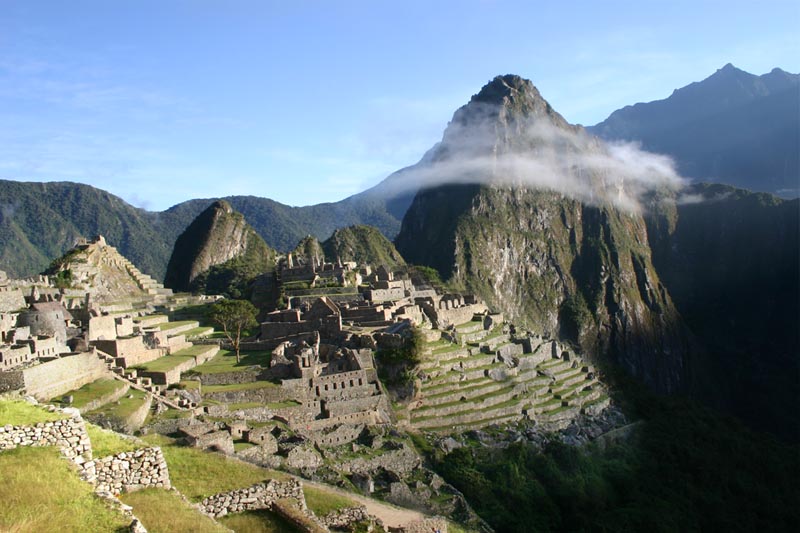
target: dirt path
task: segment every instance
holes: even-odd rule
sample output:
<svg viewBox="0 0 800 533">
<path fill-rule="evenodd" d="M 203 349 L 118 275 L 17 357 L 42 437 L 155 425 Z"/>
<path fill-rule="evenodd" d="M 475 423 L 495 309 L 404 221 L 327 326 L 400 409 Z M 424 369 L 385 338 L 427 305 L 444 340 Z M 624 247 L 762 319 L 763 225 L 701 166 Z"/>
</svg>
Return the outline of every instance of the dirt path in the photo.
<svg viewBox="0 0 800 533">
<path fill-rule="evenodd" d="M 325 484 L 310 481 L 300 478 L 298 478 L 302 483 L 322 490 L 340 494 L 356 501 L 366 507 L 368 513 L 381 519 L 386 527 L 399 527 L 408 524 L 408 523 L 426 518 L 426 515 L 417 511 L 399 507 Z"/>
</svg>

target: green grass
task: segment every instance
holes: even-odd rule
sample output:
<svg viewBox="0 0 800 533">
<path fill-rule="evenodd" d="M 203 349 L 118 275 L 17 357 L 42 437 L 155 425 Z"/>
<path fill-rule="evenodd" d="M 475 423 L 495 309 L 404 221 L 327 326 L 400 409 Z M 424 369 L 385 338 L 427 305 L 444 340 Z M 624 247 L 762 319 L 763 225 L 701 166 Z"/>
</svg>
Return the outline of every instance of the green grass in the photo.
<svg viewBox="0 0 800 533">
<path fill-rule="evenodd" d="M 185 379 L 187 380 L 182 380 L 177 384 L 177 388 L 185 390 L 194 390 L 200 388 L 200 382 L 196 380 L 192 379 Z"/>
<path fill-rule="evenodd" d="M 418 417 L 412 417 L 412 423 L 417 423 L 438 418 L 445 419 L 452 417 L 467 415 L 477 413 L 487 413 L 505 408 L 520 403 L 519 399 L 512 398 L 512 399 L 493 405 L 485 407 L 478 407 L 446 415 L 430 415 Z M 447 425 L 463 425 L 463 424 L 453 423 Z M 468 422 L 464 424 L 473 424 L 474 422 Z M 500 415 L 503 417 L 511 415 Z M 490 417 L 486 419 L 492 419 Z"/>
<path fill-rule="evenodd" d="M 257 402 L 242 402 L 240 403 L 225 403 L 231 411 L 241 409 L 246 409 L 259 407 L 263 407 L 264 404 Z M 222 404 L 225 402 L 216 402 L 212 401 L 208 401 L 209 404 Z"/>
<path fill-rule="evenodd" d="M 187 339 L 194 336 L 205 336 L 209 335 L 214 332 L 214 328 L 205 326 L 201 326 L 182 332 L 182 333 Z"/>
<path fill-rule="evenodd" d="M 456 399 L 452 401 L 444 403 L 424 406 L 415 410 L 415 412 L 424 412 L 429 410 L 450 407 L 457 405 L 466 405 L 464 406 L 479 404 L 485 400 L 493 397 L 508 393 L 514 389 L 514 385 L 512 385 L 507 387 L 485 393 L 485 394 L 470 398 L 469 398 L 464 401 L 459 400 L 461 390 L 453 391 L 453 395 Z"/>
<path fill-rule="evenodd" d="M 5 401 L 0 401 L 0 425 L 33 425 L 37 423 L 53 421 L 66 418 L 65 414 L 56 412 L 52 413 L 40 407 L 32 405 L 24 401 L 18 400 L 9 400 Z"/>
<path fill-rule="evenodd" d="M 193 360 L 194 356 L 173 354 L 171 355 L 166 355 L 160 358 L 142 365 L 138 365 L 134 368 L 141 371 L 148 372 L 167 372 L 184 363 L 189 360 Z"/>
<path fill-rule="evenodd" d="M 122 495 L 120 499 L 126 504 L 133 507 L 133 512 L 150 533 L 190 532 L 195 533 L 225 533 L 226 528 L 216 523 L 210 518 L 189 505 L 175 493 L 160 489 L 150 488 Z"/>
<path fill-rule="evenodd" d="M 195 356 L 203 354 L 207 352 L 211 347 L 210 345 L 197 344 L 190 347 L 185 348 L 176 352 L 171 355 L 180 356 Z"/>
<path fill-rule="evenodd" d="M 211 374 L 233 372 L 244 370 L 253 366 L 257 366 L 268 367 L 271 359 L 271 352 L 267 351 L 241 351 L 240 363 L 236 361 L 235 352 L 226 350 L 220 350 L 220 352 L 203 364 L 193 369 L 194 372 L 205 374 Z"/>
<path fill-rule="evenodd" d="M 225 385 L 210 385 L 204 386 L 202 390 L 205 393 L 224 392 L 231 391 L 252 390 L 275 387 L 281 387 L 277 384 L 269 381 L 258 381 L 254 382 Z"/>
<path fill-rule="evenodd" d="M 143 320 L 147 320 L 149 321 L 153 319 L 157 319 L 162 320 L 165 322 L 169 320 L 169 317 L 165 315 L 147 315 L 139 318 L 134 320 L 135 323 L 141 322 Z"/>
<path fill-rule="evenodd" d="M 303 490 L 308 508 L 314 512 L 318 517 L 323 517 L 330 513 L 344 508 L 357 506 L 357 502 L 349 498 L 334 492 L 324 490 L 307 485 L 303 485 Z"/>
<path fill-rule="evenodd" d="M 174 329 L 191 324 L 197 323 L 197 320 L 186 320 L 182 321 L 169 322 L 165 323 L 156 325 L 162 331 L 168 331 Z"/>
<path fill-rule="evenodd" d="M 161 446 L 169 469 L 172 484 L 192 502 L 199 502 L 205 497 L 218 493 L 247 487 L 269 479 L 285 479 L 287 475 L 228 458 L 220 454 L 177 445 L 174 440 L 161 435 L 151 434 L 142 438 L 150 444 Z"/>
<path fill-rule="evenodd" d="M 128 531 L 129 520 L 109 507 L 106 503 L 94 494 L 92 486 L 82 481 L 68 462 L 60 457 L 60 453 L 56 447 L 22 447 L 0 453 L 0 471 L 4 480 L 0 485 L 0 531 L 35 533 L 53 531 L 90 531 L 117 532 Z"/>
<path fill-rule="evenodd" d="M 146 399 L 147 394 L 138 390 L 130 389 L 129 393 L 116 402 L 113 402 L 91 412 L 111 416 L 123 420 L 129 417 L 142 406 Z"/>
<path fill-rule="evenodd" d="M 91 441 L 92 447 L 93 457 L 98 458 L 104 457 L 122 452 L 133 451 L 146 446 L 137 443 L 129 439 L 124 438 L 115 432 L 103 429 L 93 424 L 86 423 L 86 429 Z"/>
<path fill-rule="evenodd" d="M 219 520 L 222 525 L 229 528 L 237 533 L 293 533 L 301 531 L 281 517 L 266 510 L 259 510 L 227 515 Z"/>
<path fill-rule="evenodd" d="M 237 452 L 245 450 L 251 448 L 255 446 L 255 444 L 248 442 L 235 442 L 234 445 L 234 451 Z"/>
<path fill-rule="evenodd" d="M 126 383 L 110 378 L 101 378 L 66 394 L 73 396 L 73 401 L 71 406 L 80 409 L 88 403 L 101 397 L 109 395 L 126 387 Z"/>
<path fill-rule="evenodd" d="M 266 406 L 272 409 L 279 409 L 284 408 L 295 407 L 303 404 L 294 400 L 288 400 L 281 402 L 275 402 L 267 403 Z"/>
</svg>

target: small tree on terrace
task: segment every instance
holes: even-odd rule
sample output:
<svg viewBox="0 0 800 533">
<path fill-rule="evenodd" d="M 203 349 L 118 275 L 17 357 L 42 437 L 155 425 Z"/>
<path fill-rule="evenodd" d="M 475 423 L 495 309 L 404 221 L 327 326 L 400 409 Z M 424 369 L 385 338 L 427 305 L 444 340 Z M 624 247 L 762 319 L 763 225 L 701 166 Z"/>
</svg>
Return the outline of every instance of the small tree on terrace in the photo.
<svg viewBox="0 0 800 533">
<path fill-rule="evenodd" d="M 222 300 L 212 306 L 209 316 L 210 320 L 222 327 L 224 334 L 232 344 L 235 351 L 237 363 L 240 362 L 240 347 L 241 337 L 243 330 L 257 326 L 256 318 L 257 310 L 253 304 L 246 300 Z"/>
</svg>

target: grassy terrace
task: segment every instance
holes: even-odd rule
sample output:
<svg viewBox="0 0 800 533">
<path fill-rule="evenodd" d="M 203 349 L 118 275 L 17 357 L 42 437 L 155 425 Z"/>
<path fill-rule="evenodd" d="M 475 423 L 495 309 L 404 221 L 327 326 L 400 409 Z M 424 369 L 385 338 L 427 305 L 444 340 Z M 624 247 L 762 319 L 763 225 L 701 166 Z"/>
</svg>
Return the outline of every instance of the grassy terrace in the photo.
<svg viewBox="0 0 800 533">
<path fill-rule="evenodd" d="M 448 415 L 431 415 L 419 417 L 413 417 L 412 421 L 416 423 L 434 419 L 440 419 L 444 420 L 450 417 L 459 416 L 482 412 L 489 412 L 512 406 L 521 403 L 519 399 L 512 398 L 512 399 L 493 405 L 485 407 L 480 407 L 480 406 Z"/>
<path fill-rule="evenodd" d="M 125 419 L 132 415 L 135 411 L 139 409 L 146 400 L 147 394 L 139 390 L 131 389 L 128 395 L 127 394 L 117 402 L 113 402 L 91 412 L 96 413 L 103 414 L 121 419 Z"/>
<path fill-rule="evenodd" d="M 92 447 L 93 457 L 99 458 L 123 452 L 133 451 L 145 446 L 132 440 L 121 437 L 118 433 L 101 428 L 93 424 L 86 423 L 87 432 L 91 441 Z"/>
<path fill-rule="evenodd" d="M 204 393 L 208 393 L 247 390 L 254 390 L 258 389 L 280 387 L 278 384 L 268 381 L 257 381 L 255 382 L 226 385 L 207 385 L 202 388 Z"/>
<path fill-rule="evenodd" d="M 245 370 L 253 366 L 257 366 L 268 367 L 271 359 L 271 352 L 267 351 L 241 351 L 241 361 L 237 363 L 234 351 L 220 350 L 215 356 L 203 364 L 194 368 L 193 372 L 204 374 L 209 374 L 233 372 Z"/>
<path fill-rule="evenodd" d="M 204 336 L 210 335 L 214 332 L 214 328 L 210 327 L 201 326 L 185 331 L 182 333 L 186 338 Z"/>
<path fill-rule="evenodd" d="M 171 355 L 178 356 L 197 356 L 207 352 L 212 346 L 200 344 L 185 348 L 176 352 Z"/>
<path fill-rule="evenodd" d="M 423 428 L 424 431 L 431 431 L 435 432 L 440 431 L 450 431 L 455 427 L 464 429 L 484 427 L 493 424 L 498 424 L 513 420 L 518 416 L 515 414 L 496 417 L 498 416 L 492 416 L 471 422 L 461 423 L 427 427 Z"/>
<path fill-rule="evenodd" d="M 137 323 L 147 319 L 147 321 L 159 319 L 166 323 L 169 319 L 169 317 L 165 315 L 147 315 L 142 317 L 136 318 L 133 321 Z"/>
<path fill-rule="evenodd" d="M 462 401 L 457 399 L 453 401 L 435 405 L 424 406 L 413 411 L 416 412 L 424 412 L 430 410 L 445 408 L 460 405 L 468 406 L 474 404 L 478 404 L 486 400 L 509 392 L 514 389 L 514 385 L 513 385 L 478 396 Z M 460 391 L 452 395 L 459 396 Z"/>
<path fill-rule="evenodd" d="M 303 485 L 303 490 L 308 508 L 314 512 L 317 516 L 322 517 L 330 513 L 344 508 L 356 506 L 357 502 L 347 497 L 334 492 L 324 490 L 307 485 Z"/>
<path fill-rule="evenodd" d="M 292 533 L 301 531 L 294 526 L 287 522 L 281 517 L 266 510 L 259 510 L 227 515 L 218 520 L 220 523 L 238 533 Z"/>
<path fill-rule="evenodd" d="M 478 346 L 488 342 L 503 335 L 502 326 L 497 326 L 487 334 L 487 336 L 478 341 L 473 341 L 467 344 L 474 346 Z"/>
<path fill-rule="evenodd" d="M 7 401 L 0 401 L 0 425 L 33 425 L 42 422 L 46 422 L 59 420 L 67 417 L 64 414 L 56 412 L 52 413 L 40 407 L 32 405 L 26 402 L 18 400 L 9 400 Z"/>
<path fill-rule="evenodd" d="M 151 434 L 143 438 L 148 444 L 161 446 L 169 469 L 172 484 L 192 502 L 199 502 L 205 497 L 221 492 L 244 488 L 269 479 L 287 479 L 286 474 L 261 468 L 251 464 L 228 458 L 220 454 L 177 445 L 173 439 L 157 434 Z"/>
<path fill-rule="evenodd" d="M 432 355 L 440 355 L 464 349 L 465 348 L 457 344 L 448 342 L 447 344 L 439 348 L 435 349 L 432 353 Z"/>
<path fill-rule="evenodd" d="M 462 332 L 476 326 L 477 325 L 483 326 L 483 323 L 480 321 L 471 321 L 455 326 L 455 330 L 459 332 Z"/>
<path fill-rule="evenodd" d="M 187 361 L 195 359 L 195 356 L 173 354 L 171 355 L 167 355 L 153 361 L 133 367 L 138 370 L 148 372 L 166 372 L 171 370 Z"/>
<path fill-rule="evenodd" d="M 160 324 L 156 326 L 162 331 L 167 331 L 188 325 L 197 323 L 197 320 L 185 320 L 183 321 L 168 322 Z"/>
<path fill-rule="evenodd" d="M 483 376 L 459 382 L 438 383 L 434 383 L 431 381 L 421 383 L 424 390 L 429 390 L 435 388 L 453 385 L 464 386 L 470 386 L 479 383 L 484 382 L 488 382 L 489 378 Z"/>
<path fill-rule="evenodd" d="M 462 385 L 469 383 L 469 385 L 458 387 L 457 390 L 450 390 L 433 394 L 426 395 L 425 398 L 429 400 L 457 394 L 465 394 L 497 383 L 499 383 L 486 377 L 482 377 L 470 382 L 463 382 Z"/>
<path fill-rule="evenodd" d="M 87 384 L 77 389 L 66 394 L 74 396 L 72 406 L 80 409 L 88 403 L 101 397 L 109 395 L 126 387 L 126 383 L 110 378 L 102 378 Z"/>
<path fill-rule="evenodd" d="M 129 521 L 121 514 L 109 508 L 107 504 L 94 494 L 92 486 L 82 481 L 67 461 L 63 460 L 57 447 L 21 447 L 0 453 L 0 470 L 4 479 L 0 486 L 0 531 L 35 533 L 49 531 L 101 531 L 105 532 L 126 531 Z"/>
<path fill-rule="evenodd" d="M 179 495 L 162 489 L 150 488 L 122 495 L 120 499 L 126 504 L 132 506 L 135 514 L 150 533 L 169 533 L 180 531 L 199 533 L 224 533 L 228 530 L 189 505 Z"/>
</svg>

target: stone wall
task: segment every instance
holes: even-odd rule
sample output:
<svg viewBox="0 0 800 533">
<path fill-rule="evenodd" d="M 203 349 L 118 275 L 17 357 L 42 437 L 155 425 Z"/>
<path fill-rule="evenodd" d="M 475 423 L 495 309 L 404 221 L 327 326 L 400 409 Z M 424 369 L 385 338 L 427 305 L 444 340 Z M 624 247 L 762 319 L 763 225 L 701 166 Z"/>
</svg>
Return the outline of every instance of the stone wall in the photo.
<svg viewBox="0 0 800 533">
<path fill-rule="evenodd" d="M 14 345 L 0 346 L 0 370 L 13 369 L 28 363 L 37 358 L 32 353 L 29 344 L 18 344 Z"/>
<path fill-rule="evenodd" d="M 26 306 L 23 293 L 19 288 L 13 288 L 4 286 L 0 288 L 0 312 L 10 312 L 19 310 L 25 308 Z"/>
<path fill-rule="evenodd" d="M 117 494 L 123 491 L 132 491 L 150 487 L 170 489 L 171 485 L 166 462 L 160 447 L 146 448 L 93 460 L 91 443 L 84 421 L 77 410 L 72 408 L 57 409 L 50 406 L 50 410 L 63 412 L 66 417 L 59 420 L 39 423 L 31 426 L 0 426 L 0 450 L 7 450 L 22 446 L 58 446 L 63 456 L 77 465 L 82 479 L 94 485 L 96 491 Z"/>
<path fill-rule="evenodd" d="M 231 372 L 204 374 L 200 374 L 199 377 L 202 385 L 224 385 L 248 383 L 258 381 L 265 369 L 255 369 L 236 372 Z"/>
<path fill-rule="evenodd" d="M 368 513 L 365 506 L 350 507 L 337 510 L 330 513 L 324 517 L 321 517 L 321 521 L 326 527 L 341 530 L 349 530 L 349 525 L 359 522 L 364 522 L 374 520 Z M 425 533 L 432 533 L 430 531 Z"/>
<path fill-rule="evenodd" d="M 294 398 L 292 390 L 279 386 L 254 389 L 213 392 L 203 392 L 203 398 L 206 400 L 211 400 L 229 403 L 248 403 L 252 402 L 265 403 L 271 403 L 289 400 Z"/>
<path fill-rule="evenodd" d="M 364 424 L 371 425 L 375 423 L 375 414 L 371 412 L 359 412 L 338 416 L 332 416 L 326 419 L 319 419 L 299 422 L 293 425 L 293 429 L 298 430 L 315 431 L 319 431 L 325 428 L 340 424 Z"/>
<path fill-rule="evenodd" d="M 24 387 L 27 393 L 40 400 L 46 400 L 79 388 L 86 384 L 108 375 L 108 370 L 102 360 L 93 352 L 86 352 L 81 354 L 67 355 L 23 370 Z"/>
<path fill-rule="evenodd" d="M 444 518 L 438 517 L 434 517 L 432 518 L 427 518 L 406 524 L 399 528 L 389 527 L 388 530 L 391 533 L 430 533 L 434 532 L 447 533 L 447 522 Z"/>
<path fill-rule="evenodd" d="M 92 459 L 92 453 L 90 440 L 79 412 L 74 409 L 65 409 L 64 414 L 68 417 L 55 421 L 43 422 L 30 426 L 0 426 L 0 450 L 6 450 L 15 448 L 19 446 L 55 446 L 59 447 L 63 455 L 77 464 L 81 465 Z"/>
<path fill-rule="evenodd" d="M 269 480 L 265 483 L 260 483 L 247 488 L 221 493 L 205 498 L 200 504 L 201 511 L 214 518 L 218 518 L 230 513 L 238 513 L 251 510 L 268 509 L 278 500 L 287 498 L 302 502 L 302 507 L 305 508 L 305 500 L 301 483 L 293 478 L 286 481 Z"/>
<path fill-rule="evenodd" d="M 83 413 L 85 413 L 101 407 L 107 404 L 118 400 L 130 390 L 129 384 L 123 381 L 117 381 L 118 388 L 115 390 L 103 396 L 97 397 L 89 401 L 78 409 Z"/>
<path fill-rule="evenodd" d="M 151 394 L 147 394 L 144 399 L 141 405 L 132 413 L 128 417 L 121 419 L 110 417 L 102 413 L 91 413 L 87 414 L 87 418 L 98 425 L 109 428 L 122 433 L 132 434 L 141 427 L 146 419 L 152 405 L 153 398 Z"/>
<path fill-rule="evenodd" d="M 117 335 L 116 319 L 112 316 L 99 316 L 89 318 L 87 338 L 90 341 L 102 339 L 103 340 L 108 340 L 115 339 Z"/>
<path fill-rule="evenodd" d="M 371 475 L 377 470 L 381 468 L 387 471 L 395 473 L 399 478 L 404 478 L 420 466 L 421 462 L 420 456 L 416 452 L 404 445 L 400 449 L 387 451 L 387 452 L 368 458 L 357 458 L 347 463 L 341 465 L 342 469 L 346 469 L 353 473 L 358 474 Z"/>
<path fill-rule="evenodd" d="M 380 407 L 383 396 L 378 394 L 371 396 L 340 401 L 330 402 L 327 405 L 327 409 L 332 417 L 367 411 L 374 411 Z"/>
<path fill-rule="evenodd" d="M 124 491 L 129 492 L 150 487 L 169 489 L 171 485 L 167 465 L 161 449 L 157 447 L 139 449 L 131 452 L 125 452 L 88 462 L 83 466 L 88 481 L 95 483 L 98 491 L 104 491 L 118 494 Z"/>
<path fill-rule="evenodd" d="M 15 371 L 0 371 L 0 393 L 2 393 L 19 390 L 24 388 L 24 376 L 21 370 Z"/>
<path fill-rule="evenodd" d="M 364 425 L 342 425 L 328 433 L 317 433 L 312 436 L 314 443 L 318 446 L 336 446 L 349 443 L 357 439 L 361 434 L 366 426 Z"/>
</svg>

